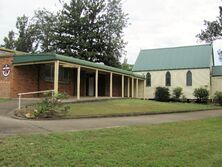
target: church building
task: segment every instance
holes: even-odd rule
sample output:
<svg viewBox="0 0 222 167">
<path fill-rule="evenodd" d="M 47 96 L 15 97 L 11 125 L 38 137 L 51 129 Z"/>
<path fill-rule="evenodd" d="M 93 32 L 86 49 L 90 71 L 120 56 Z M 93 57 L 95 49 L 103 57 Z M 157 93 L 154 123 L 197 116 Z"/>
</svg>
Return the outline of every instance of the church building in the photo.
<svg viewBox="0 0 222 167">
<path fill-rule="evenodd" d="M 133 68 L 133 72 L 136 74 L 143 75 L 146 77 L 145 98 L 152 99 L 154 98 L 155 91 L 156 87 L 160 86 L 169 88 L 169 89 L 172 94 L 172 90 L 177 87 L 181 87 L 186 98 L 190 99 L 194 99 L 193 92 L 195 88 L 206 88 L 210 94 L 210 98 L 213 98 L 214 93 L 217 91 L 222 91 L 222 66 L 215 66 L 214 59 L 213 48 L 211 44 L 206 44 L 202 45 L 188 46 L 167 48 L 153 49 L 141 50 Z"/>
</svg>

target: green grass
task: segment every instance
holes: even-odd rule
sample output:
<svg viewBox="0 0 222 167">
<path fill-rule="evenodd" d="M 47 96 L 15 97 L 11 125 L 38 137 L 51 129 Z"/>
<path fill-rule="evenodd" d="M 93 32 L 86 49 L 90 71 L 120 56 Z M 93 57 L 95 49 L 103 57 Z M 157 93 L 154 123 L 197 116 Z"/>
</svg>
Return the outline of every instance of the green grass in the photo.
<svg viewBox="0 0 222 167">
<path fill-rule="evenodd" d="M 0 166 L 62 166 L 111 167 L 134 166 L 138 167 L 151 166 L 194 166 L 198 167 L 203 166 L 205 167 L 210 166 L 221 166 L 222 162 L 222 118 L 212 118 L 207 120 L 189 121 L 147 126 L 135 126 L 100 130 L 77 132 L 59 133 L 40 135 L 28 135 L 12 137 L 0 138 Z"/>
<path fill-rule="evenodd" d="M 96 102 L 79 103 L 69 104 L 71 108 L 69 112 L 67 113 L 66 117 L 72 117 L 97 116 L 102 116 L 123 115 L 136 115 L 140 113 L 156 113 L 169 112 L 186 111 L 205 110 L 222 108 L 222 107 L 213 105 L 194 104 L 192 103 L 174 103 L 170 102 L 168 103 L 153 101 L 148 100 L 130 99 L 124 99 L 120 100 L 111 100 Z"/>
<path fill-rule="evenodd" d="M 0 98 L 0 102 L 5 102 L 10 100 L 11 99 L 5 98 Z"/>
</svg>

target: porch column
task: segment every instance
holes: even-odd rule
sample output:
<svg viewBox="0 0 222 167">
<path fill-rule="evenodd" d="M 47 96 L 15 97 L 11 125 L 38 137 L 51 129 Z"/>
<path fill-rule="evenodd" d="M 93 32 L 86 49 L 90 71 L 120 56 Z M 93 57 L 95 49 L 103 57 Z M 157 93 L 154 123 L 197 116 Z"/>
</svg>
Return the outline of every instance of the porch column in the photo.
<svg viewBox="0 0 222 167">
<path fill-rule="evenodd" d="M 130 78 L 128 76 L 128 81 L 127 85 L 128 83 L 127 88 L 127 96 L 129 99 L 130 94 L 129 96 L 130 92 Z"/>
<path fill-rule="evenodd" d="M 77 100 L 81 99 L 80 98 L 80 74 L 81 68 L 82 67 L 78 66 L 77 71 Z"/>
<path fill-rule="evenodd" d="M 132 99 L 134 96 L 134 78 L 132 76 Z"/>
<path fill-rule="evenodd" d="M 122 98 L 124 98 L 124 75 L 122 75 Z"/>
<path fill-rule="evenodd" d="M 54 64 L 54 93 L 57 94 L 58 94 L 58 88 L 59 74 L 59 61 L 55 61 Z"/>
<path fill-rule="evenodd" d="M 113 76 L 111 71 L 110 76 L 110 97 L 112 97 L 112 78 Z"/>
<path fill-rule="evenodd" d="M 145 101 L 145 90 L 146 84 L 146 80 L 144 80 L 143 85 L 143 98 Z"/>
<path fill-rule="evenodd" d="M 95 75 L 96 73 L 95 78 L 95 98 L 98 98 L 98 69 L 96 69 L 96 71 Z"/>
<path fill-rule="evenodd" d="M 138 77 L 136 80 L 136 98 L 138 98 Z"/>
</svg>

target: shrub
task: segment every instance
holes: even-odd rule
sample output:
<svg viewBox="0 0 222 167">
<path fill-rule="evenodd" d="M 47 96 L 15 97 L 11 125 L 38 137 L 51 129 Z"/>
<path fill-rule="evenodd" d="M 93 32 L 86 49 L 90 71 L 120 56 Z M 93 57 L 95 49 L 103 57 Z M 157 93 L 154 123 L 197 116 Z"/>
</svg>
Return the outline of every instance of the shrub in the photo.
<svg viewBox="0 0 222 167">
<path fill-rule="evenodd" d="M 182 92 L 183 89 L 180 87 L 175 87 L 177 88 L 173 89 L 173 99 L 176 101 L 180 101 L 180 97 L 181 97 L 183 93 Z"/>
<path fill-rule="evenodd" d="M 219 92 L 217 91 L 214 96 L 214 101 L 220 105 L 222 105 L 222 92 Z"/>
<path fill-rule="evenodd" d="M 63 93 L 59 93 L 50 97 L 49 94 L 45 94 L 45 98 L 39 103 L 35 105 L 34 113 L 35 117 L 50 117 L 54 116 L 57 112 L 56 110 L 58 109 L 65 112 L 69 110 L 69 107 L 65 106 L 64 108 L 63 105 L 64 105 L 61 101 L 62 99 L 66 99 L 67 97 L 67 95 Z"/>
<path fill-rule="evenodd" d="M 181 102 L 185 103 L 188 102 L 188 101 L 185 95 L 182 95 L 181 100 Z"/>
<path fill-rule="evenodd" d="M 203 88 L 196 88 L 193 93 L 193 94 L 196 98 L 198 103 L 207 103 L 209 95 L 209 91 L 207 89 Z"/>
<path fill-rule="evenodd" d="M 169 89 L 165 87 L 156 87 L 155 94 L 155 99 L 158 101 L 169 101 L 170 96 Z"/>
</svg>

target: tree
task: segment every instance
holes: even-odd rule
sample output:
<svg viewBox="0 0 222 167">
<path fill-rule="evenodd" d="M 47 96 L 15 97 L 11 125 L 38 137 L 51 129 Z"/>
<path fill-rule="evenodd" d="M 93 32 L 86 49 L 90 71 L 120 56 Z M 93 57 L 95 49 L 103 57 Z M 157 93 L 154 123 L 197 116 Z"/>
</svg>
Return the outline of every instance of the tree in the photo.
<svg viewBox="0 0 222 167">
<path fill-rule="evenodd" d="M 48 52 L 53 51 L 56 49 L 53 47 L 54 41 L 54 37 L 53 39 L 55 26 L 57 22 L 57 14 L 53 14 L 52 12 L 48 11 L 45 9 L 42 10 L 39 10 L 35 11 L 34 17 L 32 19 L 33 23 L 31 24 L 35 27 L 36 33 L 36 43 L 37 43 L 40 50 L 40 52 Z"/>
<path fill-rule="evenodd" d="M 71 3 L 63 3 L 62 9 L 55 14 L 50 12 L 45 9 L 36 11 L 34 16 L 30 21 L 27 16 L 18 17 L 16 25 L 18 32 L 17 36 L 14 39 L 13 36 L 7 39 L 7 46 L 13 47 L 13 43 L 15 44 L 14 49 L 26 52 L 47 52 L 54 51 L 58 53 L 94 62 L 101 62 L 107 65 L 120 67 L 120 58 L 125 53 L 124 48 L 126 44 L 123 39 L 123 29 L 128 26 L 128 17 L 122 10 L 121 0 L 71 0 Z"/>
<path fill-rule="evenodd" d="M 217 51 L 217 52 L 219 56 L 219 59 L 222 63 L 222 50 L 220 49 L 218 50 Z"/>
<path fill-rule="evenodd" d="M 16 41 L 16 50 L 27 52 L 34 52 L 38 47 L 37 43 L 35 46 L 36 36 L 36 28 L 35 26 L 31 24 L 29 26 L 29 18 L 24 15 L 21 17 L 19 17 L 17 18 L 16 27 L 18 30 L 18 37 Z"/>
<path fill-rule="evenodd" d="M 207 27 L 203 30 L 201 30 L 201 33 L 197 34 L 196 37 L 198 37 L 201 41 L 210 42 L 211 42 L 217 39 L 222 39 L 222 6 L 219 6 L 219 15 L 216 20 L 212 21 L 208 21 L 204 20 L 204 25 Z"/>
<path fill-rule="evenodd" d="M 29 52 L 33 52 L 37 49 L 38 45 L 36 43 L 35 45 L 36 37 L 36 29 L 34 25 L 30 24 L 29 23 L 29 18 L 24 15 L 22 16 L 17 18 L 16 25 L 18 32 L 17 34 L 12 31 L 9 32 L 8 37 L 5 37 L 4 40 L 4 44 L 1 46 L 3 46 L 10 49 L 14 49 L 20 51 Z M 15 35 L 17 35 L 17 39 L 16 37 Z"/>
<path fill-rule="evenodd" d="M 123 30 L 127 25 L 127 15 L 122 11 L 121 6 L 121 0 L 83 0 L 72 0 L 69 4 L 65 3 L 62 10 L 59 15 L 59 19 L 57 24 L 55 27 L 55 42 L 54 46 L 57 52 L 93 62 L 102 62 L 107 65 L 116 66 L 120 66 L 119 60 L 121 56 L 124 51 L 125 43 L 122 38 L 123 34 Z"/>
<path fill-rule="evenodd" d="M 8 36 L 6 37 L 4 37 L 3 42 L 4 40 L 4 45 L 1 45 L 4 47 L 10 49 L 15 49 L 15 35 L 14 31 L 9 31 Z"/>
<path fill-rule="evenodd" d="M 124 60 L 121 66 L 121 68 L 128 71 L 132 71 L 133 65 L 128 64 L 127 62 L 127 58 L 124 58 Z"/>
</svg>

